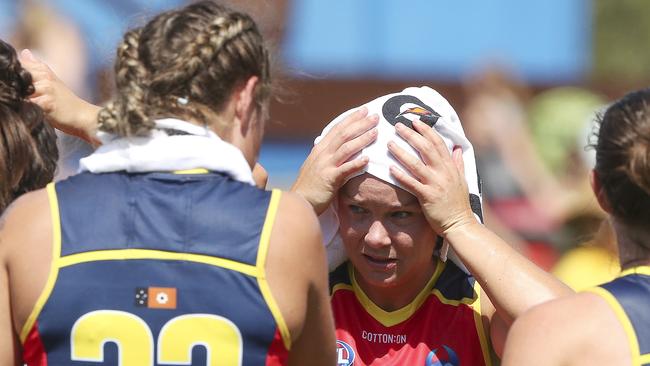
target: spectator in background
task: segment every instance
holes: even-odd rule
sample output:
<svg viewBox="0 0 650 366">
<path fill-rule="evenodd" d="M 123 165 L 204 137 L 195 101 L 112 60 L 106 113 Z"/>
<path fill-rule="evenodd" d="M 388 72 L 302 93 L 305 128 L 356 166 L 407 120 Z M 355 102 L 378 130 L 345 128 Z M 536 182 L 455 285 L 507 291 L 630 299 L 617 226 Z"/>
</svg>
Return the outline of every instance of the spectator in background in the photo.
<svg viewBox="0 0 650 366">
<path fill-rule="evenodd" d="M 602 96 L 585 89 L 573 87 L 560 87 L 542 92 L 533 99 L 529 108 L 532 132 L 536 149 L 545 165 L 566 192 L 563 204 L 559 206 L 558 215 L 560 223 L 554 243 L 562 255 L 553 268 L 553 273 L 576 290 L 581 290 L 613 280 L 620 271 L 618 261 L 614 235 L 605 213 L 596 203 L 586 177 L 595 164 L 595 151 L 587 147 L 596 124 L 597 112 L 605 105 L 605 100 Z"/>
<path fill-rule="evenodd" d="M 510 238 L 519 236 L 523 241 L 524 252 L 536 262 L 550 271 L 561 252 L 592 236 L 596 231 L 603 216 L 602 211 L 594 205 L 588 194 L 588 186 L 583 177 L 588 165 L 584 146 L 587 142 L 585 131 L 591 126 L 590 121 L 603 100 L 594 94 L 574 88 L 551 90 L 533 98 L 523 85 L 507 74 L 497 69 L 489 69 L 483 73 L 470 79 L 466 84 L 468 100 L 463 112 L 469 136 L 476 142 L 477 160 L 483 180 L 487 206 L 492 214 L 488 216 L 488 224 L 499 229 L 499 233 Z"/>
<path fill-rule="evenodd" d="M 528 123 L 527 104 L 530 99 L 530 93 L 524 85 L 508 73 L 497 68 L 490 68 L 468 79 L 464 85 L 467 97 L 467 101 L 462 112 L 468 136 L 475 142 L 478 168 L 483 182 L 483 190 L 486 202 L 486 223 L 513 244 L 542 267 L 549 269 L 557 256 L 552 246 L 553 232 L 558 226 L 557 207 L 563 199 L 565 192 L 540 159 L 535 148 Z"/>
</svg>

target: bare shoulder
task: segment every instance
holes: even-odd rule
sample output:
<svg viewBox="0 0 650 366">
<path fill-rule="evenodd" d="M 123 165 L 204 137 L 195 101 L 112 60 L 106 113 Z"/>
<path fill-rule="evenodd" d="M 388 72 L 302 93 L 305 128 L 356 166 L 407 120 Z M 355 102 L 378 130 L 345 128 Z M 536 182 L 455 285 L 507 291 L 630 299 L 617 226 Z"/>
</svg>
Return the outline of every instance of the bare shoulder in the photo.
<svg viewBox="0 0 650 366">
<path fill-rule="evenodd" d="M 294 340 L 300 335 L 307 315 L 307 297 L 317 283 L 324 282 L 326 287 L 326 267 L 324 251 L 321 241 L 320 231 L 316 217 L 310 205 L 301 196 L 283 191 L 278 206 L 270 240 L 265 269 L 272 292 L 284 316 Z"/>
<path fill-rule="evenodd" d="M 40 242 L 44 235 L 49 236 L 51 232 L 51 218 L 50 209 L 47 191 L 42 189 L 25 194 L 16 199 L 5 211 L 0 218 L 0 254 L 6 261 L 14 252 L 25 250 L 27 246 L 34 242 Z"/>
<path fill-rule="evenodd" d="M 533 308 L 515 321 L 509 332 L 504 352 L 503 365 L 558 365 L 562 364 L 579 365 L 608 364 L 625 364 L 624 359 L 631 361 L 625 332 L 617 319 L 615 313 L 602 297 L 590 292 L 584 292 L 547 302 Z"/>
<path fill-rule="evenodd" d="M 282 245 L 291 246 L 291 249 L 296 251 L 296 254 L 305 254 L 318 248 L 321 243 L 321 237 L 319 225 L 315 214 L 311 206 L 300 196 L 291 192 L 282 192 L 282 198 L 280 199 L 276 221 L 273 231 L 273 236 L 284 242 Z M 314 245 L 317 242 L 318 246 Z"/>
</svg>

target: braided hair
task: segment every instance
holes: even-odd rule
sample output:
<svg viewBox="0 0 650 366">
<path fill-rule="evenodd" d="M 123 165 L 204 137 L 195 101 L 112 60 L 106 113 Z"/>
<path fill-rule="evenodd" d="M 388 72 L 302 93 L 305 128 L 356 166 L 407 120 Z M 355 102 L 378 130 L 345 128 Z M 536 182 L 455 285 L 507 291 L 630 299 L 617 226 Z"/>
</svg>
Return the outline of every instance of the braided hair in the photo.
<svg viewBox="0 0 650 366">
<path fill-rule="evenodd" d="M 154 126 L 154 119 L 173 116 L 189 117 L 207 125 L 208 113 L 220 113 L 235 87 L 252 76 L 257 76 L 260 80 L 255 97 L 259 107 L 264 107 L 270 95 L 270 77 L 268 52 L 256 24 L 248 15 L 228 9 L 211 1 L 202 1 L 180 9 L 161 13 L 144 26 L 127 32 L 117 51 L 115 73 L 118 96 L 101 111 L 99 117 L 100 130 L 123 136 L 145 136 Z"/>
</svg>

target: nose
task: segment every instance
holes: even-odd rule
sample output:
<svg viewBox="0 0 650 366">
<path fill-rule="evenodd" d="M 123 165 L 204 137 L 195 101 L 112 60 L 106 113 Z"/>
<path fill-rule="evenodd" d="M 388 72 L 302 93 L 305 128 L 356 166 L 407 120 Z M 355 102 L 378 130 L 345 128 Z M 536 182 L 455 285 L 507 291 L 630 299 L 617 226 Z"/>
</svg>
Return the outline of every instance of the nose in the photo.
<svg viewBox="0 0 650 366">
<path fill-rule="evenodd" d="M 371 246 L 379 248 L 383 246 L 390 245 L 391 241 L 389 233 L 384 224 L 378 220 L 374 220 L 371 224 L 365 236 L 365 242 Z"/>
</svg>

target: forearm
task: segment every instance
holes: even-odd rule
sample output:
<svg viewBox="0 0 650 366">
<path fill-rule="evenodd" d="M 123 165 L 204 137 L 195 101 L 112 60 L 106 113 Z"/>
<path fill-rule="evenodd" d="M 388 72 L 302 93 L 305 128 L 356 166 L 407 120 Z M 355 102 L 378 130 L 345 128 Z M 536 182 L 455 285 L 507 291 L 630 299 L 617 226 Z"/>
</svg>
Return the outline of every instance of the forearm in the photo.
<svg viewBox="0 0 650 366">
<path fill-rule="evenodd" d="M 446 234 L 447 240 L 489 297 L 501 317 L 509 323 L 535 305 L 564 295 L 573 293 L 573 291 L 552 275 L 538 267 L 520 254 L 490 230 L 477 223 L 464 225 Z"/>
<path fill-rule="evenodd" d="M 54 127 L 66 133 L 77 137 L 95 146 L 100 145 L 99 140 L 95 137 L 98 129 L 97 118 L 101 107 L 87 102 L 80 99 L 78 105 L 74 106 L 69 119 L 65 124 L 53 122 Z"/>
</svg>

